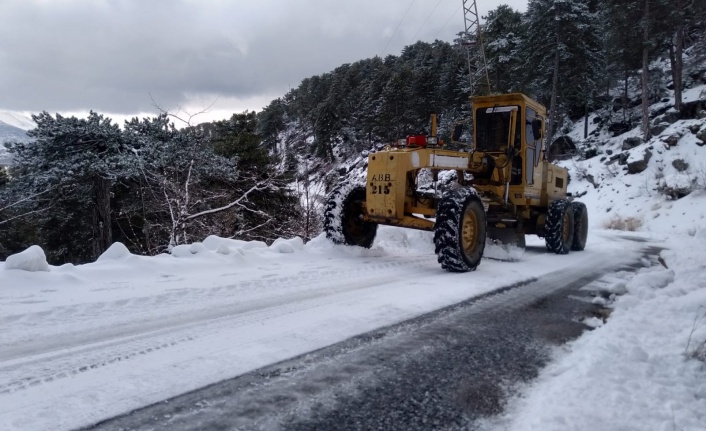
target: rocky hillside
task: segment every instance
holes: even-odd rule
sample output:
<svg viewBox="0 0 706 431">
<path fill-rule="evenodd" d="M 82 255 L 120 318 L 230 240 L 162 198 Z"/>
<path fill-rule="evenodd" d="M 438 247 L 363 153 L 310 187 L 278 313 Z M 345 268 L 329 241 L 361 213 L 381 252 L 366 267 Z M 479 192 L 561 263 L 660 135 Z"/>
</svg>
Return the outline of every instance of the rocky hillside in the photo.
<svg viewBox="0 0 706 431">
<path fill-rule="evenodd" d="M 566 134 L 558 140 L 565 147 L 576 147 L 570 158 L 559 162 L 571 171 L 570 191 L 583 195 L 581 199 L 592 209 L 592 223 L 594 227 L 695 235 L 701 229 L 706 228 L 706 61 L 688 63 L 682 109 L 678 113 L 674 108 L 674 98 L 670 80 L 665 80 L 661 89 L 662 96 L 659 102 L 650 106 L 650 130 L 652 137 L 645 142 L 639 125 L 640 112 L 638 82 L 631 82 L 628 104 L 630 108 L 623 114 L 623 98 L 614 97 L 612 105 L 589 116 L 588 138 L 584 139 L 584 122 L 580 121 L 570 127 Z M 667 60 L 654 63 L 654 71 L 668 70 Z"/>
</svg>

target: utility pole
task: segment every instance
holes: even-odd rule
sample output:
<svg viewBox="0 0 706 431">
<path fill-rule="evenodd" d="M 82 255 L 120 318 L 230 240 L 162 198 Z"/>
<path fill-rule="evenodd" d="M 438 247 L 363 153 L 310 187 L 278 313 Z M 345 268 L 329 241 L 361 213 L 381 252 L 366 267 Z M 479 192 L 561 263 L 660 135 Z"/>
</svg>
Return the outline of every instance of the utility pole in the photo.
<svg viewBox="0 0 706 431">
<path fill-rule="evenodd" d="M 476 0 L 463 0 L 464 20 L 465 28 L 463 41 L 467 54 L 467 63 L 469 71 L 470 89 L 471 95 L 487 95 L 491 94 L 491 88 L 486 60 L 484 49 L 484 45 L 477 8 Z"/>
</svg>

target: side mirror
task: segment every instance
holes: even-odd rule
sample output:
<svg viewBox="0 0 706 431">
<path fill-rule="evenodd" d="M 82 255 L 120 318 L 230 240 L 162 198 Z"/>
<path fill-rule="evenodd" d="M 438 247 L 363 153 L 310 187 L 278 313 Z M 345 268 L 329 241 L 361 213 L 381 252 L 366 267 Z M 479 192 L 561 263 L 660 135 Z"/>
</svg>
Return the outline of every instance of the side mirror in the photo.
<svg viewBox="0 0 706 431">
<path fill-rule="evenodd" d="M 542 121 L 539 119 L 534 119 L 531 124 L 532 126 L 533 137 L 535 141 L 542 139 Z"/>
</svg>

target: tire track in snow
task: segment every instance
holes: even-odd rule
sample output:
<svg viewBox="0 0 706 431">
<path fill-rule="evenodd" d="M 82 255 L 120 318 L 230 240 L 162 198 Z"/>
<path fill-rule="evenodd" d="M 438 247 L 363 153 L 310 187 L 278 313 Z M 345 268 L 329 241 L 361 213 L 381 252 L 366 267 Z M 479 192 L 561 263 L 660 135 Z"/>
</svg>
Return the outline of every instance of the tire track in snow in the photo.
<svg viewBox="0 0 706 431">
<path fill-rule="evenodd" d="M 58 339 L 49 347 L 46 340 L 38 340 L 32 345 L 25 345 L 10 351 L 2 349 L 5 357 L 0 363 L 0 394 L 13 392 L 74 375 L 202 338 L 208 335 L 285 315 L 319 307 L 335 302 L 344 294 L 362 289 L 370 289 L 389 282 L 394 282 L 412 274 L 429 275 L 429 268 L 436 262 L 428 262 L 428 256 L 403 261 L 382 263 L 348 268 L 342 271 L 333 270 L 299 275 L 295 277 L 279 277 L 262 282 L 249 280 L 226 286 L 207 289 L 196 289 L 196 295 L 190 295 L 190 300 L 195 296 L 215 296 L 223 292 L 236 292 L 252 286 L 270 290 L 291 290 L 303 285 L 310 288 L 244 302 L 235 302 L 217 307 L 205 308 L 186 314 L 161 315 L 159 319 L 94 330 L 90 334 L 80 333 Z M 122 306 L 140 304 L 144 307 L 154 305 L 152 301 L 121 300 L 107 303 L 109 309 L 118 303 Z M 78 307 L 62 307 L 62 312 L 56 314 L 66 316 L 67 308 L 74 309 Z M 177 292 L 158 296 L 184 297 Z M 344 277 L 354 281 L 340 283 Z M 339 283 L 333 288 L 332 281 Z"/>
<path fill-rule="evenodd" d="M 0 362 L 18 355 L 26 355 L 38 350 L 40 345 L 51 345 L 55 348 L 62 348 L 67 346 L 52 339 L 56 336 L 67 338 L 82 338 L 87 323 L 96 331 L 101 329 L 94 326 L 102 321 L 110 321 L 110 327 L 115 326 L 115 321 L 130 326 L 136 324 L 132 320 L 135 316 L 142 317 L 144 321 L 160 319 L 166 314 L 190 313 L 197 307 L 207 310 L 226 304 L 241 302 L 244 295 L 249 298 L 270 297 L 280 294 L 286 294 L 294 288 L 306 290 L 311 281 L 319 284 L 354 277 L 367 277 L 377 273 L 415 267 L 428 262 L 429 257 L 423 256 L 401 260 L 377 262 L 369 264 L 314 272 L 301 272 L 295 275 L 266 279 L 250 279 L 228 285 L 205 288 L 188 288 L 152 296 L 123 299 L 111 301 L 64 306 L 38 312 L 7 316 L 0 318 L 0 324 L 4 329 L 0 334 L 0 346 L 10 346 L 0 350 Z M 47 327 L 53 329 L 54 333 L 50 334 L 46 332 Z M 223 274 L 226 276 L 239 274 Z"/>
</svg>

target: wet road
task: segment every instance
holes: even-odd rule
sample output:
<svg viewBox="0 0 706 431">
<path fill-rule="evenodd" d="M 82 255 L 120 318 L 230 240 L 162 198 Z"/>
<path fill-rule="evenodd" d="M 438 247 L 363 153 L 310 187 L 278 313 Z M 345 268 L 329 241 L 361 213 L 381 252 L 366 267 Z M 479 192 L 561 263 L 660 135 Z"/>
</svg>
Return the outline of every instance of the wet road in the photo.
<svg viewBox="0 0 706 431">
<path fill-rule="evenodd" d="M 318 351 L 255 371 L 130 413 L 98 424 L 88 429 L 103 430 L 428 430 L 434 429 L 455 430 L 473 429 L 475 419 L 499 413 L 517 383 L 531 380 L 548 361 L 552 346 L 557 346 L 579 336 L 587 327 L 579 321 L 601 312 L 591 302 L 602 276 L 613 271 L 633 271 L 642 264 L 637 261 L 633 267 L 603 268 L 579 268 L 572 271 L 558 271 L 533 282 L 503 289 L 403 323 L 368 333 Z M 654 254 L 656 249 L 645 249 L 646 254 Z"/>
</svg>

